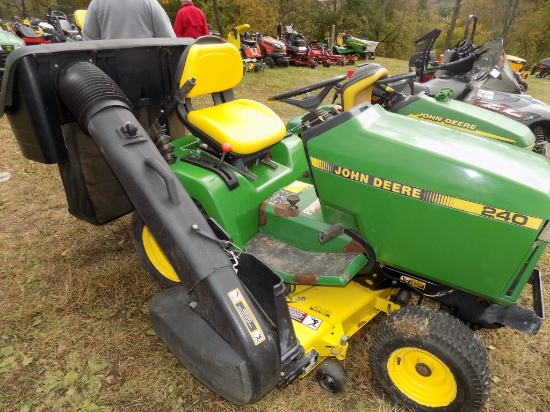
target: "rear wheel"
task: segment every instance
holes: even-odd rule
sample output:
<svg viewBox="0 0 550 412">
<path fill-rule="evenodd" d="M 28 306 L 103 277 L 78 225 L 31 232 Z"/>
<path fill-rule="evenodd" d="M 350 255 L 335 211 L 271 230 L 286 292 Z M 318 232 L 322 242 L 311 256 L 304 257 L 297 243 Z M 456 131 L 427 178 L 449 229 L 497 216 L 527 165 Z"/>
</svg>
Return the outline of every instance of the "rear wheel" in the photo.
<svg viewBox="0 0 550 412">
<path fill-rule="evenodd" d="M 264 61 L 265 64 L 267 68 L 273 68 L 275 67 L 275 63 L 274 59 L 270 57 L 266 57 Z"/>
<path fill-rule="evenodd" d="M 488 356 L 482 344 L 471 329 L 457 319 L 444 312 L 419 306 L 412 306 L 404 308 L 393 313 L 381 323 L 374 335 L 369 354 L 369 360 L 373 375 L 383 389 L 394 399 L 407 407 L 422 411 L 480 411 L 489 395 L 491 376 Z"/>
<path fill-rule="evenodd" d="M 169 288 L 179 284 L 180 280 L 164 253 L 141 218 L 138 213 L 134 211 L 131 222 L 134 245 L 139 256 L 150 275 L 164 287 Z"/>
</svg>

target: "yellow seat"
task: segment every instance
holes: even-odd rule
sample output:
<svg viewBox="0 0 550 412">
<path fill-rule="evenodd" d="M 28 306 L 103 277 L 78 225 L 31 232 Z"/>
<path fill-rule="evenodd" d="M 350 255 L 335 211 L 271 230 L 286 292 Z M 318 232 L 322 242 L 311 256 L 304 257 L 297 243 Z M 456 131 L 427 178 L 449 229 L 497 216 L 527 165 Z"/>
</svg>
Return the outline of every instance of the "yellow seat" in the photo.
<svg viewBox="0 0 550 412">
<path fill-rule="evenodd" d="M 82 9 L 78 10 L 75 10 L 74 15 L 74 20 L 77 27 L 82 31 L 84 27 L 84 23 L 86 14 L 87 11 Z"/>
<path fill-rule="evenodd" d="M 388 70 L 375 63 L 371 63 L 358 66 L 351 78 L 347 82 L 343 84 L 341 89 L 342 103 L 343 110 L 348 110 L 357 105 L 366 102 L 371 103 L 372 94 L 376 81 L 377 81 L 388 76 Z"/>
<path fill-rule="evenodd" d="M 195 82 L 186 95 L 185 102 L 178 106 L 179 117 L 191 132 L 215 150 L 221 152 L 222 145 L 229 143 L 232 150 L 226 155 L 230 158 L 245 158 L 254 160 L 267 154 L 267 149 L 281 140 L 286 134 L 286 128 L 281 119 L 268 107 L 252 100 L 235 98 L 233 88 L 239 84 L 243 75 L 242 57 L 236 47 L 216 36 L 205 36 L 196 40 L 183 54 L 178 67 L 179 76 L 178 87 Z M 193 100 L 204 95 L 212 96 L 212 104 L 202 108 L 193 108 Z"/>
</svg>

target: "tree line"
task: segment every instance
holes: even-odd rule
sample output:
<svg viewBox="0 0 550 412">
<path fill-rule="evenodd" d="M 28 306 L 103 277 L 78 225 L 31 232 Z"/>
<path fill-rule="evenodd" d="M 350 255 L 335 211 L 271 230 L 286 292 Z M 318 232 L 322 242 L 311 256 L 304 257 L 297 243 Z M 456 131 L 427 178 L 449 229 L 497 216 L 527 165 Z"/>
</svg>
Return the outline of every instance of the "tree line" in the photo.
<svg viewBox="0 0 550 412">
<path fill-rule="evenodd" d="M 473 14 L 478 17 L 475 42 L 478 46 L 490 38 L 504 38 L 506 52 L 527 59 L 531 65 L 541 58 L 550 57 L 550 0 L 349 0 L 194 0 L 195 5 L 203 10 L 211 27 L 223 36 L 234 26 L 246 23 L 250 24 L 252 30 L 275 36 L 278 22 L 284 26 L 292 24 L 295 30 L 309 39 L 323 42 L 330 34 L 331 26 L 335 27 L 336 33 L 345 32 L 361 38 L 380 42 L 379 54 L 386 57 L 393 57 L 407 60 L 414 50 L 414 40 L 436 27 L 443 32 L 435 46 L 437 54 L 442 52 L 446 46 L 454 47 L 462 38 L 468 16 Z M 75 9 L 85 9 L 90 0 L 60 0 L 55 5 L 47 0 L 0 0 L 0 18 L 8 21 L 18 18 L 30 17 L 43 18 L 48 5 L 71 16 Z M 172 21 L 181 5 L 180 0 L 158 0 L 165 9 Z"/>
</svg>

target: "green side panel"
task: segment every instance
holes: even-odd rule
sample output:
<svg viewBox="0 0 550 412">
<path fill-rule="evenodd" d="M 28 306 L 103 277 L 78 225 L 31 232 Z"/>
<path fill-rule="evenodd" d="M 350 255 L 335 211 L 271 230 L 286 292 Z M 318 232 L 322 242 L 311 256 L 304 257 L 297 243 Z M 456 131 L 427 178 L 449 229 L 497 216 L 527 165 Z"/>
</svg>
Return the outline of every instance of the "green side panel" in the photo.
<svg viewBox="0 0 550 412">
<path fill-rule="evenodd" d="M 260 231 L 276 239 L 303 250 L 313 252 L 336 253 L 342 253 L 352 240 L 347 235 L 342 235 L 322 245 L 319 240 L 319 233 L 333 225 L 325 221 L 313 185 L 308 185 L 302 192 L 291 191 L 292 187 L 283 188 L 269 198 L 264 207 L 263 214 L 265 218 Z M 296 204 L 296 211 L 289 210 L 287 199 L 288 195 L 296 193 L 301 200 Z"/>
<path fill-rule="evenodd" d="M 277 191 L 262 205 L 260 231 L 272 238 L 311 254 L 327 254 L 358 253 L 357 257 L 346 267 L 342 267 L 339 275 L 324 272 L 318 273 L 307 272 L 316 277 L 315 285 L 336 286 L 345 286 L 367 263 L 366 256 L 358 250 L 358 245 L 354 244 L 349 236 L 342 234 L 324 243 L 320 243 L 319 236 L 321 232 L 330 229 L 333 225 L 324 220 L 319 201 L 316 195 L 314 186 L 297 181 Z M 293 284 L 297 283 L 295 276 L 298 273 L 287 273 L 275 263 L 273 267 L 283 278 L 286 283 Z M 291 209 L 287 199 L 291 195 L 298 196 L 299 200 L 295 205 L 295 209 Z M 275 255 L 283 255 L 283 251 L 275 250 Z M 288 255 L 289 258 L 296 258 L 296 255 Z M 336 260 L 331 257 L 331 264 Z"/>
<path fill-rule="evenodd" d="M 180 161 L 181 157 L 187 154 L 194 154 L 204 156 L 197 150 L 198 140 L 193 135 L 173 141 L 178 160 L 170 166 L 191 197 L 200 203 L 208 216 L 216 220 L 233 238 L 234 244 L 240 248 L 249 240 L 259 232 L 259 212 L 261 204 L 281 187 L 299 179 L 306 180 L 302 175 L 308 168 L 301 139 L 296 136 L 285 138 L 271 149 L 272 159 L 279 166 L 274 169 L 262 163 L 250 167 L 250 171 L 257 175 L 257 180 L 252 180 L 235 171 L 239 181 L 239 186 L 231 192 L 220 177 L 205 169 Z"/>
<path fill-rule="evenodd" d="M 380 262 L 447 285 L 505 304 L 514 303 L 519 292 L 509 288 L 514 284 L 519 288 L 530 275 L 525 269 L 528 260 L 532 258 L 535 242 L 540 231 L 550 216 L 550 167 L 548 161 L 540 156 L 511 145 L 498 145 L 491 141 L 452 129 L 387 112 L 377 105 L 361 113 L 354 109 L 355 117 L 309 140 L 307 146 L 311 158 L 313 175 L 326 219 L 331 220 L 340 213 L 356 217 L 359 230 L 373 246 Z"/>
<path fill-rule="evenodd" d="M 448 126 L 491 139 L 515 145 L 524 148 L 533 146 L 535 142 L 535 136 L 529 128 L 521 123 L 497 113 L 491 112 L 469 104 L 454 100 L 440 101 L 428 96 L 424 95 L 420 98 L 414 96 L 408 100 L 416 99 L 411 103 L 399 109 L 397 113 L 434 123 Z"/>
</svg>

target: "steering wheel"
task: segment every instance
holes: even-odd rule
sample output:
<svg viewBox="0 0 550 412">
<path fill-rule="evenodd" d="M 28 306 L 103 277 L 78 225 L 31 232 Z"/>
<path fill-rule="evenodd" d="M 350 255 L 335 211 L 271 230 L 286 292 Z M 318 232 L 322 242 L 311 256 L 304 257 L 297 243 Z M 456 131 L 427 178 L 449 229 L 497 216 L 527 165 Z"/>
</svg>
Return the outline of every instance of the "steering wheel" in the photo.
<svg viewBox="0 0 550 412">
<path fill-rule="evenodd" d="M 276 95 L 268 98 L 268 101 L 282 101 L 310 111 L 317 109 L 334 86 L 347 78 L 347 75 L 344 74 L 316 83 L 297 89 Z M 313 92 L 322 89 L 316 96 L 307 95 L 302 99 L 293 99 L 295 97 Z"/>
</svg>

